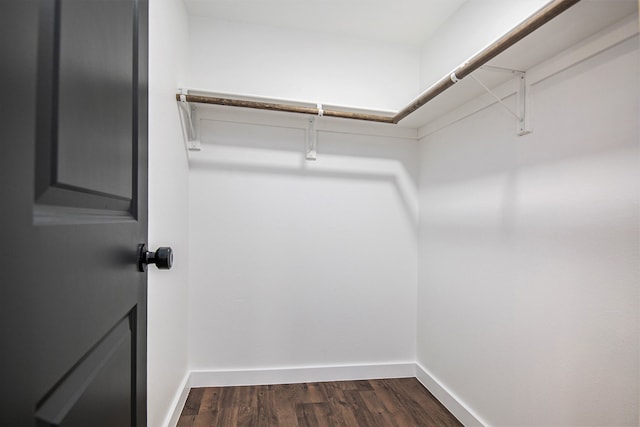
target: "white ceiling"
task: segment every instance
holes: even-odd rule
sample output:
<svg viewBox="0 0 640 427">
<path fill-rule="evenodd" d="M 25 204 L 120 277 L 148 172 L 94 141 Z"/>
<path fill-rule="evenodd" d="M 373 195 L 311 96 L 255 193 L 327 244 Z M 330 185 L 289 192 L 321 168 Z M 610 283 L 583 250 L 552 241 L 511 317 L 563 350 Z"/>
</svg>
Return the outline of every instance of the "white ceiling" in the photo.
<svg viewBox="0 0 640 427">
<path fill-rule="evenodd" d="M 336 35 L 355 37 L 384 42 L 389 42 L 420 46 L 465 0 L 184 0 L 189 14 L 226 20 L 298 30 L 326 33 Z"/>
</svg>

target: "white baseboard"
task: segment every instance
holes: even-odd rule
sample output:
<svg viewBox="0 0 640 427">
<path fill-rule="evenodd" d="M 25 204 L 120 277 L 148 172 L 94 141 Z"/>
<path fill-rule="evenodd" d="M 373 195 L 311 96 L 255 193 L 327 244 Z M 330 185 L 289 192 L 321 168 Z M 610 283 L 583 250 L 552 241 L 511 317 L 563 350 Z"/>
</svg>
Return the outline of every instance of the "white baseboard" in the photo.
<svg viewBox="0 0 640 427">
<path fill-rule="evenodd" d="M 189 392 L 192 386 L 190 380 L 191 376 L 189 372 L 187 372 L 176 394 L 174 398 L 171 407 L 174 409 L 168 414 L 167 418 L 163 424 L 164 427 L 174 427 L 176 426 L 183 408 L 186 402 Z"/>
<path fill-rule="evenodd" d="M 227 386 L 254 385 L 277 384 L 349 380 L 358 380 L 383 378 L 415 377 L 415 362 L 404 363 L 359 365 L 321 366 L 293 368 L 276 368 L 253 370 L 192 371 L 190 377 L 192 387 Z"/>
<path fill-rule="evenodd" d="M 416 364 L 416 378 L 458 419 L 461 423 L 467 427 L 475 426 L 484 427 L 490 426 L 476 414 L 461 400 L 428 371 L 419 364 Z"/>
</svg>

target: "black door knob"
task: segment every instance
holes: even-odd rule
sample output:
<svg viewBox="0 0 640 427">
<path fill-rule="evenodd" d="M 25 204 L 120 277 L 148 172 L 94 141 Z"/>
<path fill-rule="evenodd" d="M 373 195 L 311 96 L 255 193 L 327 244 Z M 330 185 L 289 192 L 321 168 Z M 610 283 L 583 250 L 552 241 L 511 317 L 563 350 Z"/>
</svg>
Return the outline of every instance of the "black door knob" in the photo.
<svg viewBox="0 0 640 427">
<path fill-rule="evenodd" d="M 155 252 L 147 251 L 146 244 L 140 244 L 138 248 L 138 267 L 139 271 L 144 272 L 148 264 L 155 264 L 158 269 L 171 269 L 173 261 L 173 255 L 171 247 L 160 247 Z"/>
</svg>

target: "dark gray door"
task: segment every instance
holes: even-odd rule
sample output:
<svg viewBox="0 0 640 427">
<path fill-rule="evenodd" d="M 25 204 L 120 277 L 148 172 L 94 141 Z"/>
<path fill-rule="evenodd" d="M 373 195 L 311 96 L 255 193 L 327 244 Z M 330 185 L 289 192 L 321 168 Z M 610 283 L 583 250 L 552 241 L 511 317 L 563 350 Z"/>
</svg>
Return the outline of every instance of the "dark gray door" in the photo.
<svg viewBox="0 0 640 427">
<path fill-rule="evenodd" d="M 0 51 L 2 91 L 0 98 L 0 255 L 1 371 L 0 426 L 122 426 L 146 424 L 146 274 L 137 271 L 137 246 L 147 238 L 147 3 L 143 0 L 2 0 L 0 7 Z"/>
</svg>

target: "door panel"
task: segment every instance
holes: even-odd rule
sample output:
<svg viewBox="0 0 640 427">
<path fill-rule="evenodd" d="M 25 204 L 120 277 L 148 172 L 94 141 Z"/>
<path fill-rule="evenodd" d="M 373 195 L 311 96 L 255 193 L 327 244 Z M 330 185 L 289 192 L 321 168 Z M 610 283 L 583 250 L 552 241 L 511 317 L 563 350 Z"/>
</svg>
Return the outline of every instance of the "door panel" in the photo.
<svg viewBox="0 0 640 427">
<path fill-rule="evenodd" d="M 0 58 L 13 58 L 0 66 L 0 78 L 10 84 L 5 97 L 0 97 L 1 124 L 0 185 L 0 257 L 4 260 L 0 275 L 0 359 L 0 425 L 123 426 L 146 425 L 146 274 L 137 270 L 137 247 L 147 239 L 147 3 L 143 0 L 6 0 L 0 3 Z"/>
<path fill-rule="evenodd" d="M 40 426 L 118 426 L 129 425 L 132 420 L 127 416 L 135 405 L 132 394 L 131 378 L 135 368 L 131 355 L 135 352 L 136 343 L 131 329 L 136 316 L 132 313 L 122 320 L 93 348 L 71 369 L 39 404 L 35 415 Z"/>
<path fill-rule="evenodd" d="M 63 0 L 54 26 L 59 28 L 58 58 L 53 58 L 59 63 L 58 84 L 58 122 L 56 183 L 98 193 L 126 199 L 132 198 L 132 155 L 134 72 L 132 60 L 134 52 L 134 5 L 133 1 L 113 0 Z"/>
<path fill-rule="evenodd" d="M 132 58 L 137 55 L 135 2 L 124 0 L 59 0 L 42 2 L 40 9 L 38 60 L 38 77 L 39 85 L 37 95 L 38 114 L 37 157 L 37 204 L 39 213 L 60 212 L 43 206 L 61 206 L 112 211 L 105 218 L 113 217 L 114 212 L 128 212 L 135 203 L 135 185 L 137 142 L 137 92 L 138 68 Z M 95 216 L 100 212 L 90 212 Z"/>
</svg>

